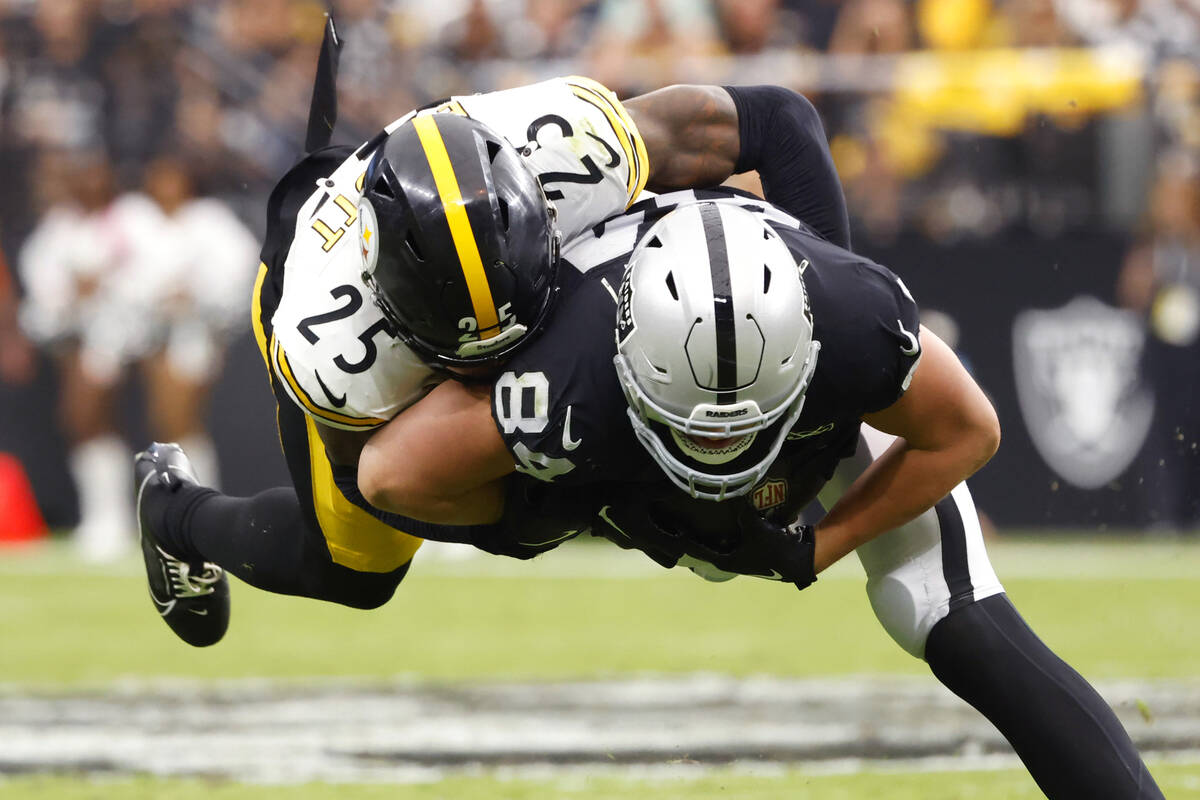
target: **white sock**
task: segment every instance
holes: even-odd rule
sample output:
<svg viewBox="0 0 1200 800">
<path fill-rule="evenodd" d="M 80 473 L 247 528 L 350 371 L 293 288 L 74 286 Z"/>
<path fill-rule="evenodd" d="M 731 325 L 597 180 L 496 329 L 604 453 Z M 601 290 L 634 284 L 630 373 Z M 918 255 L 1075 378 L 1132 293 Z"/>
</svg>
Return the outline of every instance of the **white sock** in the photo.
<svg viewBox="0 0 1200 800">
<path fill-rule="evenodd" d="M 182 437 L 178 442 L 190 460 L 200 485 L 219 490 L 219 464 L 216 449 L 210 436 L 201 432 Z"/>
<path fill-rule="evenodd" d="M 133 505 L 132 453 L 119 437 L 110 434 L 88 440 L 74 447 L 69 455 L 69 467 L 76 485 L 79 499 L 80 523 L 73 536 L 81 554 L 89 560 L 106 561 L 119 557 L 132 546 L 136 533 Z"/>
</svg>

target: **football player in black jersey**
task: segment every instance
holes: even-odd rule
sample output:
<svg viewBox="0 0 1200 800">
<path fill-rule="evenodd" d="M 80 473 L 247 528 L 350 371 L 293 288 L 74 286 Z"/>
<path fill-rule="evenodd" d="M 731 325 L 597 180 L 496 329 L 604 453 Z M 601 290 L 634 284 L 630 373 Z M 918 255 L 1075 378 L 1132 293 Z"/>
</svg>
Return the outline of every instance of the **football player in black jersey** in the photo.
<svg viewBox="0 0 1200 800">
<path fill-rule="evenodd" d="M 973 502 L 963 481 L 990 458 L 999 443 L 998 423 L 989 402 L 946 345 L 919 325 L 916 302 L 890 271 L 831 244 L 797 221 L 757 200 L 715 192 L 685 192 L 644 201 L 567 255 L 585 275 L 541 338 L 511 358 L 488 394 L 455 382 L 444 383 L 377 434 L 365 448 L 358 477 L 368 499 L 377 506 L 437 522 L 440 504 L 453 504 L 489 523 L 495 492 L 479 488 L 514 469 L 545 483 L 543 492 L 519 492 L 527 519 L 518 529 L 531 548 L 549 547 L 569 533 L 589 528 L 626 547 L 638 547 L 664 566 L 684 565 L 711 581 L 747 574 L 782 580 L 804 589 L 825 568 L 854 549 L 867 572 L 871 605 L 887 633 L 998 726 L 1049 798 L 1162 798 L 1119 720 L 1088 683 L 1039 641 L 1012 606 L 988 561 Z M 792 522 L 814 497 L 829 511 L 816 526 Z M 609 241 L 638 241 L 636 248 L 614 253 Z"/>
<path fill-rule="evenodd" d="M 299 408 L 304 389 L 288 382 L 289 364 L 271 348 L 275 315 L 285 283 L 285 263 L 301 233 L 320 236 L 331 246 L 360 237 L 366 247 L 367 229 L 348 236 L 299 216 L 303 206 L 317 200 L 330 175 L 359 150 L 319 147 L 302 160 L 276 187 L 268 207 L 268 234 L 254 300 L 254 327 L 277 396 L 280 439 L 294 484 L 246 498 L 229 497 L 197 485 L 185 455 L 177 446 L 153 445 L 137 458 L 138 517 L 152 598 L 161 616 L 181 639 L 200 647 L 220 641 L 230 620 L 227 570 L 253 586 L 270 591 L 325 600 L 359 608 L 375 608 L 387 602 L 406 573 L 422 538 L 471 542 L 489 551 L 524 556 L 536 552 L 494 527 L 420 528 L 418 521 L 372 508 L 358 492 L 356 471 L 359 450 L 369 432 L 337 430 Z M 623 108 L 644 145 L 647 186 L 656 190 L 715 184 L 735 172 L 759 171 L 767 194 L 796 213 L 809 213 L 830 236 L 849 241 L 847 214 L 820 121 L 813 105 L 796 93 L 775 87 L 676 86 L 624 102 Z M 475 175 L 485 184 L 495 156 L 494 149 L 446 146 L 450 169 L 396 177 L 437 198 L 442 190 L 435 183 L 451 172 L 461 181 Z M 474 230 L 476 225 L 507 225 L 510 216 L 499 212 L 479 221 L 467 211 L 476 241 L 503 239 L 508 230 Z M 340 195 L 317 207 L 348 221 L 357 212 L 349 198 Z M 346 287 L 348 293 L 334 296 L 344 310 L 362 307 L 365 288 Z M 298 326 L 309 342 L 319 339 L 310 328 L 338 315 L 334 313 L 304 318 Z M 561 268 L 557 279 L 562 285 L 578 280 L 579 274 Z M 372 327 L 364 337 L 375 354 L 373 335 L 386 333 Z M 334 406 L 347 400 L 324 389 Z M 499 494 L 489 501 L 494 512 L 501 506 Z M 386 136 L 374 143 L 386 152 Z M 394 247 L 411 246 L 393 236 Z M 366 370 L 365 360 L 349 366 Z M 455 158 L 481 162 L 453 164 Z M 472 522 L 467 514 L 455 523 Z"/>
<path fill-rule="evenodd" d="M 905 537 L 879 536 L 858 550 L 869 570 L 879 576 L 871 598 L 886 628 L 909 651 L 924 656 L 940 679 L 996 722 L 1051 797 L 1160 797 L 1113 715 L 1082 679 L 1054 657 L 1024 626 L 990 575 L 965 487 L 953 486 L 988 457 L 995 444 L 994 418 L 950 353 L 932 338 L 918 339 L 914 304 L 889 273 L 828 244 L 849 245 L 845 210 L 819 123 L 807 101 L 781 89 L 676 88 L 627 104 L 644 133 L 655 187 L 715 182 L 731 171 L 759 168 L 769 197 L 814 226 L 818 238 L 790 220 L 770 226 L 781 240 L 823 256 L 792 263 L 810 275 L 805 291 L 817 309 L 809 336 L 832 350 L 797 349 L 800 376 L 810 378 L 776 418 L 772 404 L 754 434 L 768 452 L 742 447 L 739 414 L 725 431 L 702 427 L 669 440 L 706 467 L 683 479 L 690 490 L 734 498 L 723 503 L 689 499 L 669 483 L 633 431 L 615 369 L 611 322 L 625 260 L 642 233 L 681 199 L 647 200 L 568 257 L 594 267 L 556 315 L 540 346 L 551 360 L 542 369 L 531 347 L 495 383 L 495 418 L 490 389 L 446 383 L 371 439 L 358 480 L 371 500 L 412 515 L 397 518 L 368 505 L 354 486 L 355 442 L 342 451 L 327 440 L 328 460 L 349 469 L 309 488 L 338 494 L 392 528 L 523 557 L 544 550 L 588 524 L 666 564 L 684 563 L 713 580 L 744 572 L 808 584 L 825 565 L 891 526 L 915 525 Z M 370 608 L 387 601 L 408 568 L 364 573 L 335 564 L 313 508 L 317 498 L 297 493 L 309 477 L 306 466 L 294 489 L 278 489 L 250 498 L 229 498 L 195 485 L 181 451 L 156 447 L 139 462 L 141 523 L 164 568 L 151 587 L 164 618 L 217 624 L 171 627 L 198 646 L 219 641 L 228 619 L 227 585 L 208 565 L 223 565 L 256 587 Z M 839 477 L 851 485 L 817 534 L 780 524 L 818 484 L 840 494 Z M 812 264 L 854 264 L 861 292 L 850 295 L 877 316 L 822 314 L 822 279 L 831 298 L 846 277 Z M 279 405 L 284 452 L 306 464 L 310 425 L 293 404 Z M 914 604 L 913 579 L 888 564 L 929 569 L 930 552 L 940 557 L 940 576 Z M 576 402 L 552 398 L 545 370 L 581 379 Z M 906 436 L 897 445 L 865 428 L 853 458 L 857 414 Z M 519 483 L 506 499 L 502 478 L 513 470 L 514 458 L 524 472 L 562 480 Z M 859 334 L 870 329 L 861 367 L 886 363 L 878 375 L 854 370 Z M 879 503 L 874 489 L 882 485 L 910 487 L 912 495 Z M 622 503 L 613 503 L 603 480 L 607 473 L 623 481 Z M 706 386 L 728 392 L 719 354 Z M 770 471 L 757 483 L 730 479 L 769 463 Z M 435 526 L 447 509 L 476 526 Z M 807 418 L 825 402 L 833 416 L 810 427 Z M 921 547 L 922 559 L 908 559 L 891 541 Z M 553 329 L 556 322 L 583 325 L 577 335 Z M 787 272 L 760 274 L 766 291 Z M 748 512 L 742 489 L 767 515 Z M 421 436 L 404 432 L 422 421 L 431 423 Z M 771 207 L 752 203 L 750 213 L 772 216 Z M 711 302 L 713 325 L 729 322 Z M 714 411 L 736 412 L 741 406 L 717 402 Z M 629 492 L 629 479 L 643 479 L 641 493 Z M 782 458 L 770 462 L 782 431 Z M 923 344 L 923 368 L 911 374 Z"/>
</svg>

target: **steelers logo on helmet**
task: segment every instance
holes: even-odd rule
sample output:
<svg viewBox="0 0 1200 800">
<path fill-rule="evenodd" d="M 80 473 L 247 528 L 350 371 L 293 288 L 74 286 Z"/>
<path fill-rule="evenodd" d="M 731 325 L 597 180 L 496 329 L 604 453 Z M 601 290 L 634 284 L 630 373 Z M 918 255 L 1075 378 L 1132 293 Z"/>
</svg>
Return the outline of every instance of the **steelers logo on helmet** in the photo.
<svg viewBox="0 0 1200 800">
<path fill-rule="evenodd" d="M 364 272 L 368 274 L 373 274 L 378 263 L 379 249 L 378 223 L 375 211 L 369 199 L 363 197 L 359 204 L 359 246 Z"/>
</svg>

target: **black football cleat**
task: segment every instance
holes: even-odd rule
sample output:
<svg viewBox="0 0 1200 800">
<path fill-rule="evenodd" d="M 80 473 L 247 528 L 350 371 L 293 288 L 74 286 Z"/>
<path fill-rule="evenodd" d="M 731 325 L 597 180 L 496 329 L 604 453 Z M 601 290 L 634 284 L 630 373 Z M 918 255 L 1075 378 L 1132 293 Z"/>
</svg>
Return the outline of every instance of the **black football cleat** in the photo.
<svg viewBox="0 0 1200 800">
<path fill-rule="evenodd" d="M 135 480 L 138 487 L 137 506 L 139 536 L 147 574 L 150 595 L 159 614 L 174 632 L 187 643 L 200 648 L 214 644 L 223 637 L 228 627 L 230 615 L 229 584 L 222 568 L 212 563 L 192 564 L 171 555 L 160 546 L 154 523 L 147 516 L 143 503 L 155 492 L 176 492 L 181 486 L 198 484 L 187 455 L 177 444 L 155 442 L 135 457 Z"/>
</svg>

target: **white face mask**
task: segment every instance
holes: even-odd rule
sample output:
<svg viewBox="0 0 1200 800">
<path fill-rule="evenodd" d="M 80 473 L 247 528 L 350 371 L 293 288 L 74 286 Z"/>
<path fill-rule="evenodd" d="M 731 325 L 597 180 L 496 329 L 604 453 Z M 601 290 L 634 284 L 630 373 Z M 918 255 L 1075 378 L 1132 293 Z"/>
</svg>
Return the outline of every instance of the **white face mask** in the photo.
<svg viewBox="0 0 1200 800">
<path fill-rule="evenodd" d="M 727 463 L 737 458 L 751 446 L 757 436 L 757 431 L 747 434 L 734 437 L 725 437 L 710 440 L 705 437 L 684 434 L 672 426 L 670 432 L 677 447 L 690 458 L 702 464 L 715 465 Z M 729 442 L 720 446 L 711 446 L 708 442 L 720 442 L 727 438 L 732 438 Z"/>
</svg>

